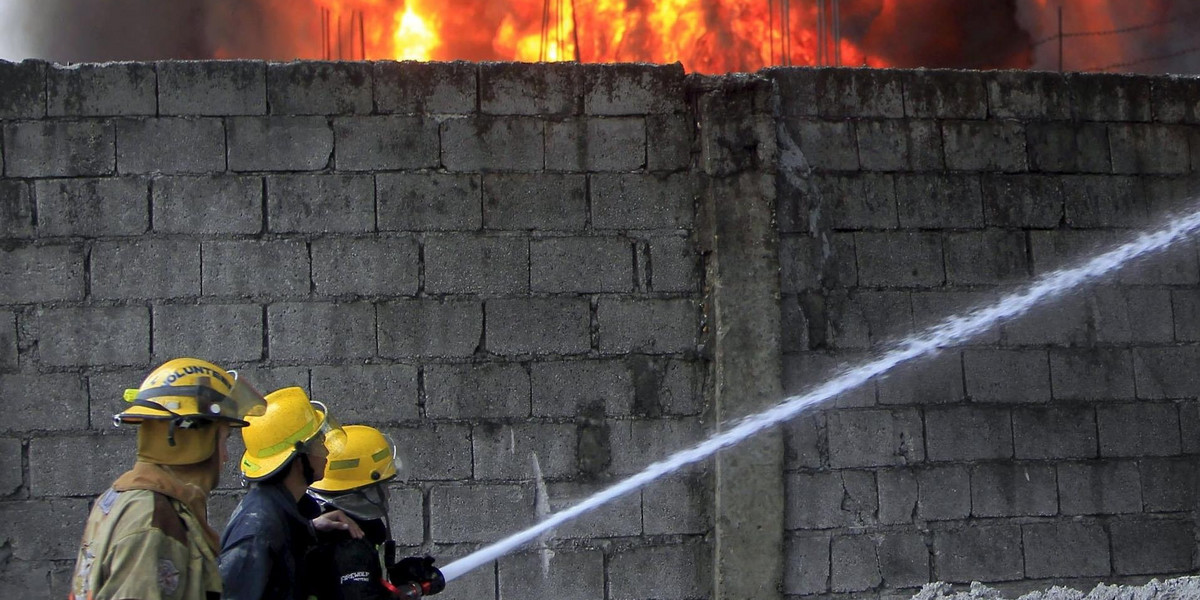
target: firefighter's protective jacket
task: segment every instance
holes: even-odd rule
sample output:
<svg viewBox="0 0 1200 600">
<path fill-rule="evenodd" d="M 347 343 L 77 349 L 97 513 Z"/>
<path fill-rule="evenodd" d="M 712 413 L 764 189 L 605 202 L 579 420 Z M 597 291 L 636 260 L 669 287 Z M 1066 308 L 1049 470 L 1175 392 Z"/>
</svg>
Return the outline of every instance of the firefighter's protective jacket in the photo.
<svg viewBox="0 0 1200 600">
<path fill-rule="evenodd" d="M 312 578 L 311 598 L 318 600 L 414 600 L 423 596 L 413 584 L 387 587 L 384 582 L 382 561 L 377 546 L 366 538 L 353 539 L 348 532 L 336 531 L 321 535 L 321 544 L 308 555 L 306 571 Z"/>
<path fill-rule="evenodd" d="M 228 600 L 308 600 L 308 579 L 300 568 L 307 553 L 315 546 L 316 539 L 310 520 L 321 513 L 315 502 L 305 494 L 299 503 L 281 483 L 253 486 L 235 510 L 221 538 L 219 562 L 221 577 L 225 583 L 223 599 Z"/>
<path fill-rule="evenodd" d="M 159 465 L 138 462 L 131 470 L 121 476 L 96 502 L 88 518 L 71 585 L 69 600 L 102 600 L 136 598 L 140 600 L 218 600 L 222 589 L 217 563 L 217 536 L 206 521 L 206 492 L 193 485 L 188 485 Z"/>
</svg>

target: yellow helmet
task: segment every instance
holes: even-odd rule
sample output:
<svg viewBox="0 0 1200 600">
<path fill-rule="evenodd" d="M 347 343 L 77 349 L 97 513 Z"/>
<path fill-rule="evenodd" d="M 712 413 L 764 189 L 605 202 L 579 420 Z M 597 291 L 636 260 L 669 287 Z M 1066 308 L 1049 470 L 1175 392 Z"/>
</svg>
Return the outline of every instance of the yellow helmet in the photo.
<svg viewBox="0 0 1200 600">
<path fill-rule="evenodd" d="M 167 465 L 187 465 L 206 461 L 217 449 L 217 430 L 206 426 L 218 421 L 235 427 L 247 425 L 246 416 L 262 413 L 267 405 L 265 399 L 244 380 L 239 379 L 236 372 L 227 371 L 209 362 L 194 358 L 178 358 L 164 363 L 149 374 L 138 389 L 125 390 L 125 399 L 131 406 L 114 417 L 114 424 L 138 424 L 138 460 Z"/>
<path fill-rule="evenodd" d="M 293 456 L 300 453 L 313 453 L 318 445 L 322 445 L 331 453 L 344 446 L 344 432 L 331 420 L 325 405 L 312 401 L 300 387 L 288 387 L 266 395 L 267 405 L 265 413 L 260 416 L 248 417 L 249 425 L 241 431 L 246 449 L 240 464 L 240 469 L 245 478 L 252 481 L 264 479 L 273 475 L 288 463 Z"/>
<path fill-rule="evenodd" d="M 342 492 L 393 479 L 397 474 L 398 468 L 395 445 L 387 435 L 372 427 L 361 425 L 348 425 L 343 428 L 345 433 L 345 445 L 339 451 L 328 456 L 324 478 L 310 485 L 310 489 L 320 492 Z"/>
</svg>

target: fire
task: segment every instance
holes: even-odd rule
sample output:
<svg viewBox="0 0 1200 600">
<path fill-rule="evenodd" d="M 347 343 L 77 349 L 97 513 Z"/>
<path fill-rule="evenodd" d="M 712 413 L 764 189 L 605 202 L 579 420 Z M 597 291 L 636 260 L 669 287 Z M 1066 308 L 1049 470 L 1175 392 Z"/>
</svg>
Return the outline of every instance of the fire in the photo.
<svg viewBox="0 0 1200 600">
<path fill-rule="evenodd" d="M 395 31 L 392 37 L 394 47 L 391 58 L 428 61 L 432 58 L 433 52 L 441 42 L 438 35 L 430 26 L 426 19 L 418 13 L 414 2 L 410 0 L 406 5 L 403 11 L 397 11 L 394 19 Z"/>
</svg>

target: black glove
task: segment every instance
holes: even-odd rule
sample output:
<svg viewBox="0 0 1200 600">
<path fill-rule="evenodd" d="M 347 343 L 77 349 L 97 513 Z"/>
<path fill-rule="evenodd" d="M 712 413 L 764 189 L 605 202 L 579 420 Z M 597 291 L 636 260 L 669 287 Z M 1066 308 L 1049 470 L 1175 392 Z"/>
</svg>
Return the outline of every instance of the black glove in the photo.
<svg viewBox="0 0 1200 600">
<path fill-rule="evenodd" d="M 388 575 L 393 584 L 414 583 L 421 585 L 423 595 L 431 595 L 439 593 L 445 589 L 445 579 L 440 570 L 433 566 L 435 559 L 429 556 L 422 557 L 408 557 L 397 562 L 388 569 Z"/>
</svg>

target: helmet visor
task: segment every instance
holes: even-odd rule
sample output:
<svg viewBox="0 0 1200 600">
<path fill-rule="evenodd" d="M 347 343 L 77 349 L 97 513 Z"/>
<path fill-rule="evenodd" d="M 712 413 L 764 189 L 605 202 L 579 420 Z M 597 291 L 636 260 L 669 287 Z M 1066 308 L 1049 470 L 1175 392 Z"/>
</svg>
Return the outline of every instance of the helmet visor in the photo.
<svg viewBox="0 0 1200 600">
<path fill-rule="evenodd" d="M 350 491 L 337 493 L 320 492 L 310 489 L 308 493 L 320 501 L 333 506 L 357 519 L 364 520 L 382 519 L 387 515 L 389 495 L 387 485 L 381 482 Z"/>
<path fill-rule="evenodd" d="M 338 454 L 344 450 L 347 438 L 343 428 L 323 403 L 316 401 L 310 401 L 321 420 L 318 434 L 309 439 L 305 444 L 305 452 L 311 454 Z M 324 446 L 318 449 L 317 446 Z"/>
<path fill-rule="evenodd" d="M 226 398 L 226 402 L 231 402 L 238 418 L 243 420 L 248 416 L 261 416 L 265 413 L 267 402 L 262 394 L 258 392 L 246 378 L 240 376 L 237 371 L 228 371 L 234 377 L 234 384 Z M 221 410 L 222 414 L 227 411 Z"/>
<path fill-rule="evenodd" d="M 126 402 L 160 412 L 164 414 L 152 418 L 190 417 L 231 420 L 244 425 L 246 416 L 259 416 L 265 413 L 266 400 L 247 380 L 238 377 L 236 371 L 229 371 L 234 380 L 227 395 L 214 388 L 208 377 L 200 377 L 195 385 L 177 386 L 166 385 L 145 389 L 126 389 L 124 396 Z M 194 413 L 176 401 L 161 401 L 165 397 L 177 397 L 185 396 L 194 398 L 196 404 Z M 182 414 L 177 414 L 181 409 L 185 409 Z"/>
</svg>

